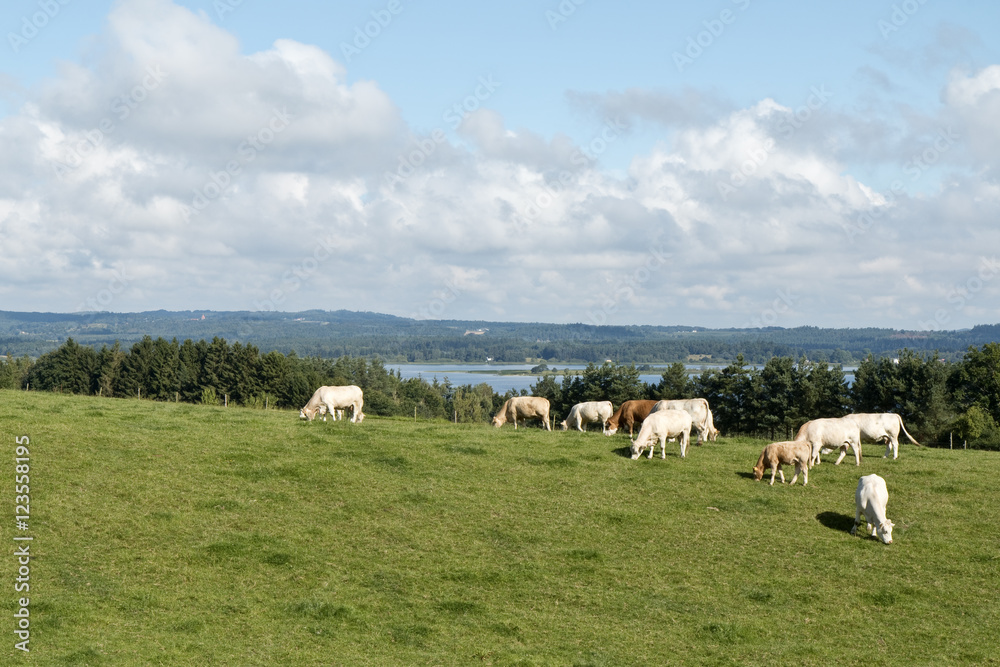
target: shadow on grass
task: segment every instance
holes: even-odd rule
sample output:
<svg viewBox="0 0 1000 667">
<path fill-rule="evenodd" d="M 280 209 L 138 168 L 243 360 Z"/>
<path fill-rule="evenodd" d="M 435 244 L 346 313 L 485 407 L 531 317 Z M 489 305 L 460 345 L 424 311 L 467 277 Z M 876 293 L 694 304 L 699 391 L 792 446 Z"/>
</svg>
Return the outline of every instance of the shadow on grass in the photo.
<svg viewBox="0 0 1000 667">
<path fill-rule="evenodd" d="M 631 446 L 627 446 L 625 447 L 621 447 L 614 450 L 613 449 L 613 453 L 621 457 L 631 459 Z"/>
<path fill-rule="evenodd" d="M 750 472 L 741 471 L 736 473 L 737 476 L 746 479 L 753 481 L 757 481 L 754 478 L 754 473 Z"/>
<path fill-rule="evenodd" d="M 824 526 L 831 529 L 849 533 L 853 527 L 854 523 L 854 517 L 840 513 L 834 512 L 821 512 L 816 517 L 819 522 Z"/>
</svg>

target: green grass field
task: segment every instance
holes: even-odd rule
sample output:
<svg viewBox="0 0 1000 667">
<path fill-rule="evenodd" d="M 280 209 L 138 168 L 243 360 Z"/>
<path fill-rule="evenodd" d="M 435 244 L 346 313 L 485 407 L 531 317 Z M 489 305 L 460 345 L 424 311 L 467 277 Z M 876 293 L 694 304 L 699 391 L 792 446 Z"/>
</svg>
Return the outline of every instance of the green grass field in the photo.
<svg viewBox="0 0 1000 667">
<path fill-rule="evenodd" d="M 899 461 L 883 460 L 884 446 L 866 445 L 860 471 L 849 458 L 837 468 L 828 454 L 804 487 L 754 482 L 749 472 L 765 442 L 722 438 L 679 457 L 674 443 L 664 459 L 627 459 L 625 437 L 390 419 L 369 416 L 363 424 L 300 422 L 296 413 L 0 391 L 0 435 L 5 449 L 2 578 L 6 645 L 0 648 L 0 665 L 973 665 L 1000 663 L 1000 453 L 938 450 L 902 445 Z M 857 477 L 874 471 L 887 479 L 894 544 L 851 535 Z M 31 535 L 29 655 L 16 649 L 15 535 Z M 15 530 L 14 438 L 30 437 L 30 529 Z"/>
</svg>

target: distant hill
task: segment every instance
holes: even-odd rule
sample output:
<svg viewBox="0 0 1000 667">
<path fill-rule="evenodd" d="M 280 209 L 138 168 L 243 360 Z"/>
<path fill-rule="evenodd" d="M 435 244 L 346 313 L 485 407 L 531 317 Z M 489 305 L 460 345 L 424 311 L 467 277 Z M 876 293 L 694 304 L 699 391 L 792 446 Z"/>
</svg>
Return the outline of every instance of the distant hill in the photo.
<svg viewBox="0 0 1000 667">
<path fill-rule="evenodd" d="M 265 352 L 272 349 L 301 356 L 379 356 L 388 362 L 483 362 L 488 356 L 497 362 L 521 362 L 541 359 L 558 362 L 601 362 L 608 358 L 617 362 L 728 361 L 741 354 L 750 362 L 764 362 L 773 355 L 799 357 L 851 364 L 871 353 L 877 356 L 891 355 L 904 348 L 930 353 L 936 350 L 943 359 L 958 359 L 970 347 L 1000 340 L 1000 324 L 980 325 L 968 330 L 924 332 L 874 328 L 852 329 L 799 328 L 715 329 L 693 326 L 598 326 L 583 324 L 522 323 L 458 320 L 419 320 L 369 312 L 309 310 L 297 313 L 236 311 L 157 311 L 130 313 L 36 313 L 0 311 L 0 353 L 36 356 L 60 346 L 69 337 L 85 345 L 130 345 L 146 336 L 196 340 L 217 337 L 254 345 Z"/>
</svg>

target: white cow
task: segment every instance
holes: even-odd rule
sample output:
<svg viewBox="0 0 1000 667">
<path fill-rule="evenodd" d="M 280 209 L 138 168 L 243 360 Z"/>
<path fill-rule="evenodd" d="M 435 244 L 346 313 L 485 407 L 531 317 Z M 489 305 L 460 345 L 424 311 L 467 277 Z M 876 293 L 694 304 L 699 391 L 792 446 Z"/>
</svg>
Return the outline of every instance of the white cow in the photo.
<svg viewBox="0 0 1000 667">
<path fill-rule="evenodd" d="M 524 421 L 528 419 L 538 419 L 542 421 L 546 430 L 551 430 L 549 419 L 550 401 L 542 397 L 520 396 L 508 399 L 493 418 L 493 425 L 498 428 L 509 421 L 513 422 L 516 431 L 518 420 Z"/>
<path fill-rule="evenodd" d="M 366 416 L 362 413 L 363 401 L 363 392 L 358 386 L 351 385 L 347 386 L 322 386 L 317 389 L 307 403 L 300 411 L 300 417 L 312 421 L 317 414 L 334 413 L 336 409 L 352 408 L 351 423 L 360 423 Z"/>
<path fill-rule="evenodd" d="M 337 421 L 343 419 L 344 410 L 337 409 L 332 412 L 333 413 L 329 413 L 332 421 Z M 327 417 L 328 411 L 325 405 L 321 404 L 319 408 L 318 413 L 322 418 L 323 422 L 327 421 Z"/>
<path fill-rule="evenodd" d="M 606 427 L 607 422 L 614 411 L 611 401 L 591 401 L 576 404 L 571 408 L 568 417 L 560 423 L 563 431 L 568 430 L 570 425 L 580 431 L 585 431 L 587 424 L 600 422 L 602 426 L 602 432 Z"/>
<path fill-rule="evenodd" d="M 866 530 L 871 536 L 876 536 L 886 544 L 892 544 L 892 529 L 894 525 L 886 516 L 886 507 L 888 496 L 885 480 L 877 474 L 872 474 L 860 477 L 855 495 L 856 505 L 856 518 L 850 534 L 855 535 L 861 522 L 861 518 L 863 514 L 866 522 Z"/>
<path fill-rule="evenodd" d="M 717 440 L 718 432 L 714 426 L 712 414 L 707 400 L 703 398 L 692 398 L 688 399 L 660 400 L 653 406 L 651 413 L 666 409 L 682 410 L 691 415 L 693 426 L 698 432 L 698 443 Z"/>
<path fill-rule="evenodd" d="M 894 460 L 898 458 L 898 441 L 900 430 L 914 445 L 921 446 L 906 430 L 899 415 L 892 413 L 859 413 L 846 415 L 843 419 L 853 421 L 859 426 L 861 439 L 887 443 L 884 458 L 887 458 L 891 452 Z"/>
<path fill-rule="evenodd" d="M 834 465 L 839 465 L 845 456 L 849 448 L 853 448 L 856 459 L 856 465 L 860 466 L 861 452 L 859 427 L 852 421 L 846 421 L 841 418 L 822 418 L 808 421 L 800 427 L 794 440 L 804 440 L 810 443 L 812 450 L 812 464 L 817 465 L 821 462 L 820 453 L 829 451 L 840 450 L 840 454 Z"/>
<path fill-rule="evenodd" d="M 680 456 L 684 459 L 689 442 L 692 425 L 691 416 L 684 410 L 663 410 L 656 413 L 651 413 L 642 423 L 641 429 L 631 445 L 631 459 L 638 459 L 648 444 L 649 450 L 648 458 L 652 459 L 657 440 L 661 449 L 661 458 L 665 459 L 665 448 L 666 440 L 678 438 L 680 442 Z"/>
</svg>

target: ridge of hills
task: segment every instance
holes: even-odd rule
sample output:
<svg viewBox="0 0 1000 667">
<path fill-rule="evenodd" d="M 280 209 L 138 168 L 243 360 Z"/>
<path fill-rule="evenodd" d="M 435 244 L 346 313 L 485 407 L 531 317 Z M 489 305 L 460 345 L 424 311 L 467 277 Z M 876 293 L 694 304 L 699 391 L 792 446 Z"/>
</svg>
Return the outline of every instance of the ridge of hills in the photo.
<svg viewBox="0 0 1000 667">
<path fill-rule="evenodd" d="M 496 362 L 552 361 L 563 362 L 599 362 L 609 359 L 621 363 L 671 362 L 688 360 L 727 362 L 742 354 L 747 362 L 760 363 L 773 356 L 792 356 L 848 364 L 859 361 L 869 354 L 886 357 L 906 348 L 924 353 L 937 352 L 942 359 L 959 359 L 968 348 L 1000 340 L 1000 324 L 982 324 L 969 329 L 946 331 L 916 331 L 876 328 L 767 327 L 714 329 L 685 325 L 604 325 L 466 320 L 421 320 L 371 312 L 310 310 L 297 312 L 222 311 L 204 310 L 176 311 L 159 310 L 127 313 L 101 312 L 67 313 L 0 311 L 0 354 L 37 356 L 56 348 L 69 338 L 99 348 L 117 342 L 126 347 L 147 336 L 178 340 L 224 338 L 228 341 L 254 345 L 263 352 L 274 350 L 306 356 L 378 356 L 388 362 L 483 362 L 489 356 Z"/>
</svg>

